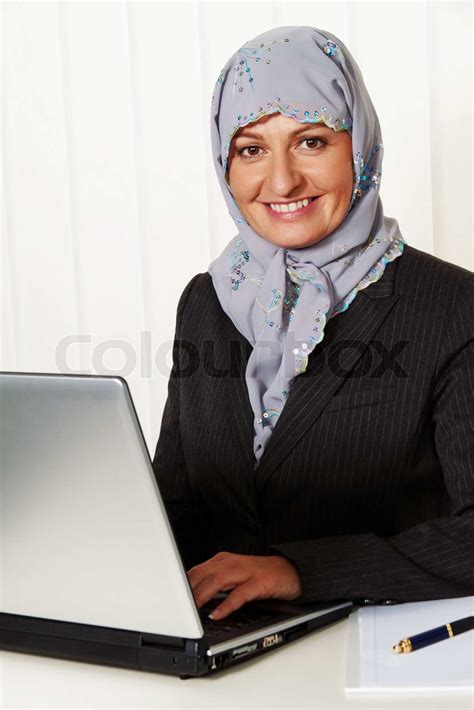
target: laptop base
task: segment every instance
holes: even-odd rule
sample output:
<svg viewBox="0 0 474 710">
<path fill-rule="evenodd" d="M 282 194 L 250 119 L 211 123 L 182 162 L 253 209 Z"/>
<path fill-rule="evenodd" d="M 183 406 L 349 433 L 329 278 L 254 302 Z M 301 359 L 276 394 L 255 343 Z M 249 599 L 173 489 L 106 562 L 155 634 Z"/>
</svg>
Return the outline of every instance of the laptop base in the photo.
<svg viewBox="0 0 474 710">
<path fill-rule="evenodd" d="M 5 613 L 0 613 L 0 649 L 4 650 L 125 668 L 129 669 L 178 675 L 183 680 L 215 672 L 270 651 L 277 645 L 281 646 L 311 632 L 315 629 L 347 616 L 351 609 L 349 605 L 283 630 L 270 636 L 264 635 L 250 643 L 239 646 L 237 638 L 234 648 L 212 656 L 207 653 L 209 646 L 206 636 L 200 639 L 185 639 L 68 622 L 50 620 Z"/>
</svg>

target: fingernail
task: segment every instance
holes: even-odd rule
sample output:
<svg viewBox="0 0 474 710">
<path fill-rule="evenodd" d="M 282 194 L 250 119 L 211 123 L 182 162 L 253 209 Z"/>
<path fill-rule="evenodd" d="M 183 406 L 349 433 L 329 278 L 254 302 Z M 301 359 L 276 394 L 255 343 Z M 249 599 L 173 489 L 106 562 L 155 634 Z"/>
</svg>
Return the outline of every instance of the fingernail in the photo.
<svg viewBox="0 0 474 710">
<path fill-rule="evenodd" d="M 218 610 L 214 610 L 207 616 L 213 620 L 215 620 L 220 616 L 220 612 Z"/>
</svg>

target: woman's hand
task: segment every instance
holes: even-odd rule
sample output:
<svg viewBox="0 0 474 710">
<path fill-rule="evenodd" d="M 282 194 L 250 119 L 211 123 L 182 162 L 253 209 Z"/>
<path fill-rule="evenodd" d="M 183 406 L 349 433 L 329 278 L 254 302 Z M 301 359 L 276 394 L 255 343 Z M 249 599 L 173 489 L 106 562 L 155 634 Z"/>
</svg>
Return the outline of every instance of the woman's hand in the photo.
<svg viewBox="0 0 474 710">
<path fill-rule="evenodd" d="M 243 555 L 226 552 L 220 552 L 208 560 L 190 569 L 187 574 L 199 609 L 219 592 L 233 590 L 227 597 L 212 613 L 212 619 L 220 619 L 224 618 L 247 602 L 257 599 L 274 598 L 282 600 L 294 600 L 303 594 L 300 576 L 294 564 L 280 555 L 264 556 Z"/>
</svg>

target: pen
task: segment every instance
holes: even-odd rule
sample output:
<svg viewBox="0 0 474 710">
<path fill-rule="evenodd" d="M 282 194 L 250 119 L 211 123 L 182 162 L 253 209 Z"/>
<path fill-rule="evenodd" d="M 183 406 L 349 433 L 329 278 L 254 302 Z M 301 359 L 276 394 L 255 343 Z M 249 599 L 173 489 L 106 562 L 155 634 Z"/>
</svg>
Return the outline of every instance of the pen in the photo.
<svg viewBox="0 0 474 710">
<path fill-rule="evenodd" d="M 418 634 L 400 641 L 397 645 L 393 646 L 393 650 L 397 653 L 407 653 L 414 651 L 432 644 L 474 629 L 474 616 L 470 616 Z"/>
</svg>

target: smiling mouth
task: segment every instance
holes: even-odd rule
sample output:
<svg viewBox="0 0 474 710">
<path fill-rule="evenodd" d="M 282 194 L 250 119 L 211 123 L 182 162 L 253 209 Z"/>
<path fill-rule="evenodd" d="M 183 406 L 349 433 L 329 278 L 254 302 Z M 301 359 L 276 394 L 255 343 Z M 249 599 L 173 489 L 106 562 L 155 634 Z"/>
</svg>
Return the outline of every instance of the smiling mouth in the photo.
<svg viewBox="0 0 474 710">
<path fill-rule="evenodd" d="M 270 214 L 278 219 L 291 220 L 306 214 L 311 211 L 312 208 L 319 197 L 318 195 L 313 197 L 302 200 L 284 204 L 272 203 L 265 203 L 265 205 Z"/>
</svg>

